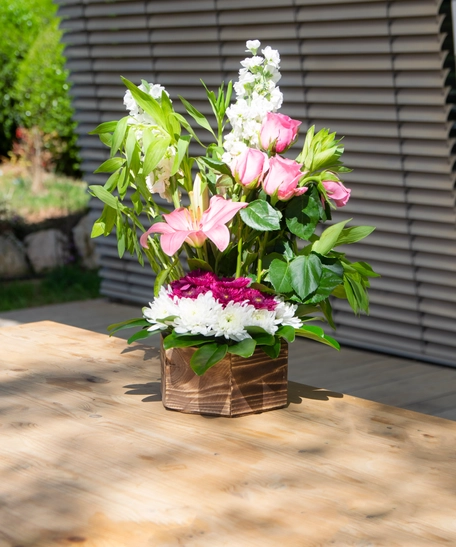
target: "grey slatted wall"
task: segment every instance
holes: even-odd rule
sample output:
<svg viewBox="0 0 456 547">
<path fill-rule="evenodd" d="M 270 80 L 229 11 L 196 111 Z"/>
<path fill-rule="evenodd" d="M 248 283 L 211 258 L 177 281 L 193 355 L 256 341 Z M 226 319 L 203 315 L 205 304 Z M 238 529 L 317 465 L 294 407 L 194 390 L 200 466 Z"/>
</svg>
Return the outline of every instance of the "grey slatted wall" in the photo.
<svg viewBox="0 0 456 547">
<path fill-rule="evenodd" d="M 345 163 L 355 170 L 345 178 L 353 196 L 348 205 L 337 213 L 335 220 L 354 217 L 355 223 L 376 225 L 378 230 L 365 241 L 347 249 L 351 258 L 370 261 L 383 278 L 372 281 L 370 317 L 355 318 L 344 301 L 334 301 L 338 340 L 356 345 L 456 366 L 456 221 L 453 164 L 452 105 L 449 75 L 452 60 L 447 58 L 452 41 L 445 38 L 452 18 L 444 12 L 448 3 L 440 0 L 294 0 L 158 0 L 140 1 L 60 0 L 68 59 L 86 178 L 91 183 L 104 183 L 104 177 L 90 174 L 106 157 L 106 149 L 87 132 L 99 123 L 123 116 L 121 74 L 138 84 L 141 78 L 164 85 L 178 107 L 177 95 L 183 95 L 205 113 L 210 114 L 199 79 L 211 87 L 218 86 L 221 80 L 236 79 L 247 39 L 257 39 L 280 50 L 284 104 L 282 112 L 318 128 L 325 126 L 345 136 Z M 118 259 L 114 237 L 98 240 L 102 263 L 102 294 L 143 304 L 152 297 L 153 280 L 149 270 L 141 268 L 134 260 Z M 94 217 L 100 213 L 100 205 L 93 201 Z"/>
</svg>

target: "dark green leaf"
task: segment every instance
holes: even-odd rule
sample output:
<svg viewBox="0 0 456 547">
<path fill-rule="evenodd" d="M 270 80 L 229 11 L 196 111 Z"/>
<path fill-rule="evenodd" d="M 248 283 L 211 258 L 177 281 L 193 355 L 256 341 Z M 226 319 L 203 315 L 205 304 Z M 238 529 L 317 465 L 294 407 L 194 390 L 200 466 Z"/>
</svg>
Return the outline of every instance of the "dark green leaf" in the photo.
<svg viewBox="0 0 456 547">
<path fill-rule="evenodd" d="M 198 158 L 198 159 L 211 168 L 220 173 L 231 176 L 232 174 L 231 170 L 224 162 L 207 157 L 203 157 Z"/>
<path fill-rule="evenodd" d="M 260 327 L 252 326 L 246 326 L 246 330 L 256 342 L 258 346 L 259 345 L 273 345 L 275 341 L 274 336 L 268 333 Z"/>
<path fill-rule="evenodd" d="M 190 366 L 195 373 L 200 376 L 206 372 L 210 368 L 222 360 L 226 355 L 228 348 L 227 344 L 210 343 L 199 348 L 192 356 L 190 360 Z"/>
<path fill-rule="evenodd" d="M 208 338 L 206 337 L 195 335 L 178 335 L 174 332 L 164 338 L 163 343 L 164 348 L 167 349 L 183 347 L 191 347 L 200 345 L 208 343 Z"/>
<path fill-rule="evenodd" d="M 245 339 L 238 343 L 228 347 L 228 352 L 242 357 L 247 358 L 252 356 L 255 350 L 257 343 L 254 339 L 250 338 Z"/>
<path fill-rule="evenodd" d="M 213 271 L 210 265 L 206 262 L 200 259 L 196 259 L 190 258 L 187 261 L 190 268 L 190 270 L 202 269 L 203 270 L 212 272 Z"/>
<path fill-rule="evenodd" d="M 271 206 L 267 201 L 261 200 L 257 200 L 250 203 L 248 207 L 241 209 L 240 213 L 241 217 L 245 224 L 254 229 L 260 231 L 271 231 L 280 229 L 280 221 L 282 217 L 281 212 Z"/>
<path fill-rule="evenodd" d="M 322 273 L 322 265 L 319 257 L 312 253 L 307 256 L 299 256 L 290 263 L 292 286 L 295 291 L 303 301 L 311 294 L 317 290 Z"/>
<path fill-rule="evenodd" d="M 275 290 L 279 293 L 288 293 L 293 290 L 290 263 L 288 263 L 278 259 L 274 259 L 271 263 L 269 267 L 269 277 L 272 284 Z"/>
<path fill-rule="evenodd" d="M 283 325 L 277 330 L 276 335 L 281 337 L 285 339 L 286 341 L 290 343 L 294 342 L 295 338 L 295 328 L 291 326 L 287 325 Z"/>
<path fill-rule="evenodd" d="M 127 342 L 130 344 L 134 342 L 135 341 L 146 338 L 156 333 L 155 332 L 155 331 L 150 332 L 147 330 L 141 330 L 136 333 L 129 338 Z"/>
<path fill-rule="evenodd" d="M 320 219 L 320 209 L 313 196 L 307 194 L 293 198 L 289 203 L 285 211 L 286 222 L 289 230 L 300 238 L 306 240 L 313 234 L 316 226 Z"/>
<path fill-rule="evenodd" d="M 275 359 L 279 356 L 281 348 L 281 341 L 279 337 L 275 338 L 274 339 L 274 343 L 271 345 L 265 345 L 261 346 L 261 348 L 270 358 Z"/>
<path fill-rule="evenodd" d="M 305 325 L 299 329 L 296 329 L 296 335 L 311 339 L 332 347 L 335 349 L 339 350 L 340 346 L 338 342 L 333 338 L 325 334 L 322 328 L 317 326 L 309 326 Z"/>
<path fill-rule="evenodd" d="M 127 328 L 151 326 L 151 325 L 146 319 L 142 318 L 136 318 L 132 319 L 118 323 L 109 325 L 107 328 L 111 335 L 116 332 Z"/>
</svg>

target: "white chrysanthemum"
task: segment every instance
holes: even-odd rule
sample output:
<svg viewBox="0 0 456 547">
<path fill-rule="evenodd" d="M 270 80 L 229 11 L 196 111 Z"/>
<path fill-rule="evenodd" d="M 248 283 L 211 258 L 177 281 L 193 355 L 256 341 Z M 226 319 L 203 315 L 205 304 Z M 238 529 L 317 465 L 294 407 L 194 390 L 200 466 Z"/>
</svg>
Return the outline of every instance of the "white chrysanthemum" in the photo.
<svg viewBox="0 0 456 547">
<path fill-rule="evenodd" d="M 249 324 L 249 326 L 257 326 L 262 328 L 270 334 L 274 335 L 278 328 L 276 324 L 276 314 L 266 309 L 255 309 L 252 313 Z"/>
<path fill-rule="evenodd" d="M 150 307 L 143 307 L 143 315 L 146 320 L 154 324 L 146 330 L 151 331 L 165 328 L 169 325 L 173 325 L 173 322 L 164 322 L 162 321 L 168 317 L 176 316 L 179 312 L 178 306 L 175 303 L 169 289 L 162 287 L 160 290 L 158 295 L 152 303 L 148 303 Z"/>
<path fill-rule="evenodd" d="M 240 303 L 229 302 L 224 309 L 219 312 L 215 318 L 217 323 L 214 326 L 215 331 L 215 336 L 220 336 L 237 341 L 241 341 L 247 338 L 251 338 L 245 329 L 245 326 L 250 324 L 252 312 L 255 308 L 249 305 L 244 305 Z"/>
<path fill-rule="evenodd" d="M 258 40 L 248 40 L 246 43 L 246 48 L 247 46 L 246 52 L 250 52 L 254 55 L 256 55 L 257 51 L 261 45 L 261 42 Z"/>
<path fill-rule="evenodd" d="M 295 317 L 295 313 L 298 306 L 294 304 L 287 303 L 280 300 L 275 310 L 276 318 L 278 324 L 291 326 L 297 329 L 303 326 L 303 322 L 297 317 Z"/>
<path fill-rule="evenodd" d="M 174 322 L 175 332 L 182 333 L 201 334 L 205 336 L 209 336 L 214 334 L 215 325 L 215 321 L 221 312 L 222 306 L 213 296 L 211 290 L 206 293 L 198 295 L 197 299 L 185 298 L 176 299 L 178 307 L 178 315 Z"/>
</svg>

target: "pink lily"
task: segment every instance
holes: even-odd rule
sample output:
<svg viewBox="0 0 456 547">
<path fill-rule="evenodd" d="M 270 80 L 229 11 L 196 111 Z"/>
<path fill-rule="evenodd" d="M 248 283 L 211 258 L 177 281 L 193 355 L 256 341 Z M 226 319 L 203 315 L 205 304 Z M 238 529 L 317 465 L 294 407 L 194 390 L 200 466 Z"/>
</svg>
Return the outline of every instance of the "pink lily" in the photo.
<svg viewBox="0 0 456 547">
<path fill-rule="evenodd" d="M 235 215 L 239 210 L 247 206 L 247 203 L 233 202 L 218 195 L 211 198 L 209 208 L 203 212 L 198 208 L 196 214 L 193 209 L 181 208 L 163 216 L 166 222 L 159 222 L 154 224 L 140 237 L 140 242 L 143 247 L 148 248 L 147 238 L 150 233 L 162 233 L 161 245 L 164 252 L 170 257 L 177 252 L 185 241 L 195 247 L 201 247 L 208 237 L 217 247 L 221 252 L 226 249 L 230 240 L 230 232 L 226 225 Z"/>
</svg>

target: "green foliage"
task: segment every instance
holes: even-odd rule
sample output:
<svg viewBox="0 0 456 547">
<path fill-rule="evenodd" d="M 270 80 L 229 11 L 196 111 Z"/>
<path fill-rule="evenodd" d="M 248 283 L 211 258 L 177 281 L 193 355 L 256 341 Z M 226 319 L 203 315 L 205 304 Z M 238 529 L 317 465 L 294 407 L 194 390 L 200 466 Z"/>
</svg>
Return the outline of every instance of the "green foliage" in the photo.
<svg viewBox="0 0 456 547">
<path fill-rule="evenodd" d="M 58 29 L 59 20 L 56 16 L 56 5 L 50 0 L 9 0 L 0 11 L 0 22 L 2 30 L 0 37 L 0 96 L 2 100 L 0 108 L 0 153 L 6 155 L 10 149 L 15 128 L 21 126 L 28 128 L 36 126 L 46 134 L 54 134 L 56 138 L 51 148 L 56 170 L 69 175 L 79 174 L 79 157 L 76 144 L 75 124 L 72 119 L 73 112 L 69 95 L 68 72 L 64 67 L 65 60 L 61 40 L 62 32 Z"/>
<path fill-rule="evenodd" d="M 82 269 L 76 266 L 65 266 L 49 272 L 43 279 L 28 281 L 22 281 L 4 282 L 0 284 L 0 311 L 5 311 L 64 302 L 97 298 L 99 295 L 100 279 L 97 271 Z"/>
</svg>

